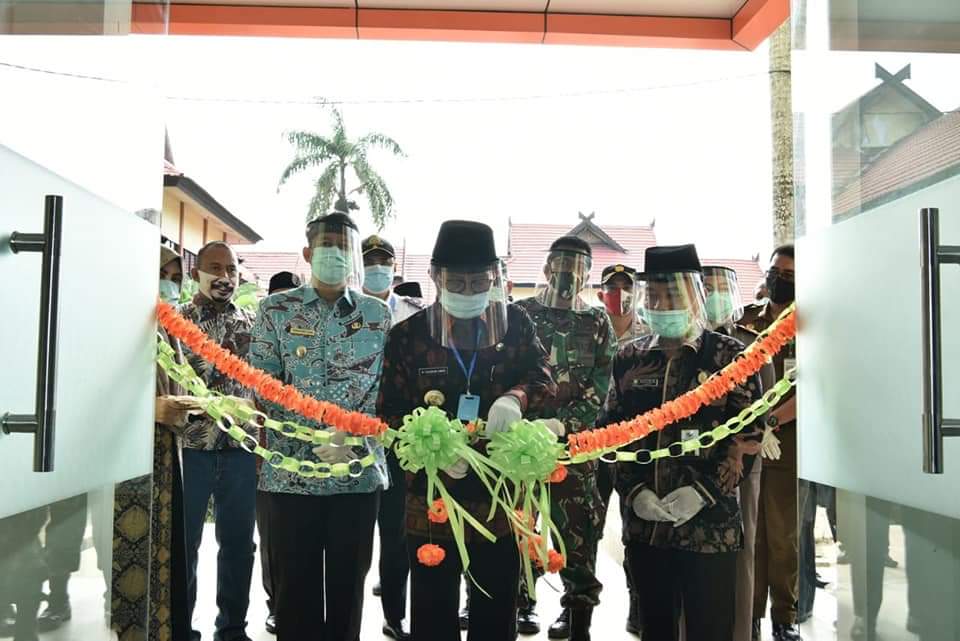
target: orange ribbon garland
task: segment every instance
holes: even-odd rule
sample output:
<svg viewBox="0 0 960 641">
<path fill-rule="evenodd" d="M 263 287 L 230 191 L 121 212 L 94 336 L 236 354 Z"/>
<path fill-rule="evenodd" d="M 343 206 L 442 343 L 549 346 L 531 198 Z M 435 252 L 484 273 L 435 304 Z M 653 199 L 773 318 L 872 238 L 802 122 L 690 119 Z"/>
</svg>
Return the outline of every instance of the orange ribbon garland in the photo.
<svg viewBox="0 0 960 641">
<path fill-rule="evenodd" d="M 662 429 L 669 425 L 694 415 L 704 406 L 720 399 L 737 386 L 745 383 L 749 377 L 755 374 L 796 335 L 796 320 L 795 311 L 791 310 L 770 327 L 766 334 L 755 342 L 733 361 L 696 388 L 662 405 L 630 420 L 612 424 L 604 427 L 572 434 L 568 438 L 568 450 L 571 457 L 624 446 Z"/>
<path fill-rule="evenodd" d="M 444 560 L 446 553 L 442 547 L 434 544 L 422 544 L 417 551 L 417 557 L 419 562 L 423 565 L 430 567 L 438 566 Z"/>
<path fill-rule="evenodd" d="M 157 301 L 157 319 L 168 334 L 180 340 L 185 346 L 224 374 L 256 392 L 260 397 L 283 407 L 304 417 L 356 436 L 378 436 L 384 433 L 388 426 L 380 419 L 358 412 L 346 410 L 334 404 L 304 395 L 291 385 L 286 385 L 262 370 L 254 367 L 208 338 L 199 327 L 184 317 L 171 305 L 163 301 Z"/>
</svg>

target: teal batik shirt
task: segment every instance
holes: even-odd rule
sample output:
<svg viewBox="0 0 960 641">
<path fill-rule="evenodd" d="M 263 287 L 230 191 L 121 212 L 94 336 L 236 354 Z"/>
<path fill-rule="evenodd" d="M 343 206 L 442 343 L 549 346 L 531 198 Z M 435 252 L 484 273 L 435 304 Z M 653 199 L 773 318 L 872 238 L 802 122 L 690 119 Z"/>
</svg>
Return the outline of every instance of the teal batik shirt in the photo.
<svg viewBox="0 0 960 641">
<path fill-rule="evenodd" d="M 374 415 L 386 336 L 391 324 L 391 311 L 381 300 L 348 289 L 334 304 L 321 298 L 311 285 L 269 296 L 262 301 L 254 329 L 249 354 L 250 363 L 309 396 L 336 404 L 348 410 Z M 383 447 L 374 439 L 367 439 L 366 446 L 353 447 L 356 458 L 363 458 L 372 452 L 377 462 L 356 478 L 309 479 L 272 467 L 265 462 L 262 466 L 259 488 L 268 492 L 313 495 L 326 495 L 373 492 L 388 486 L 388 476 Z M 267 430 L 267 448 L 301 460 L 319 462 L 312 445 Z M 276 420 L 288 420 L 312 427 L 326 427 L 258 398 L 265 411 Z"/>
</svg>

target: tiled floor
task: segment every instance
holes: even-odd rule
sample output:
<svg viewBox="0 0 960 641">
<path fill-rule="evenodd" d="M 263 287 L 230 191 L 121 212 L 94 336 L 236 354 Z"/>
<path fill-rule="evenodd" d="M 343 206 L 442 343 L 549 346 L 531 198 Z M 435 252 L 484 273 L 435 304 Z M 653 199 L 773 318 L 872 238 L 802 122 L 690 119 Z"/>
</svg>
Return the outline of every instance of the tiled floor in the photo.
<svg viewBox="0 0 960 641">
<path fill-rule="evenodd" d="M 818 549 L 821 576 L 832 584 L 829 588 L 818 592 L 814 618 L 802 627 L 804 641 L 832 641 L 836 639 L 848 639 L 852 616 L 850 611 L 849 566 L 835 565 L 836 547 L 827 542 Z M 44 641 L 111 641 L 116 638 L 104 625 L 103 602 L 104 579 L 97 567 L 95 550 L 91 548 L 84 552 L 82 569 L 74 575 L 71 585 L 75 619 L 58 632 L 42 635 Z M 635 638 L 624 631 L 627 600 L 621 566 L 622 553 L 618 533 L 619 524 L 612 512 L 606 535 L 601 547 L 599 575 L 606 588 L 594 620 L 593 638 L 599 641 L 628 641 Z M 879 624 L 880 639 L 887 641 L 917 639 L 905 631 L 906 609 L 906 581 L 903 569 L 903 539 L 899 527 L 891 528 L 891 555 L 901 563 L 901 568 L 888 570 L 883 607 Z M 216 548 L 212 527 L 208 527 L 201 556 L 199 599 L 195 622 L 206 639 L 212 639 L 212 626 L 215 615 L 215 576 Z M 256 641 L 272 641 L 274 637 L 265 632 L 263 624 L 266 613 L 264 592 L 259 582 L 259 565 L 254 572 L 249 634 Z M 546 641 L 546 627 L 559 612 L 559 595 L 551 586 L 559 587 L 559 581 L 554 578 L 550 583 L 542 582 L 539 587 L 540 599 L 539 611 L 542 617 L 544 632 L 534 637 L 521 637 L 535 641 Z M 378 600 L 369 595 L 366 603 L 362 638 L 366 641 L 381 641 L 381 612 Z M 764 641 L 770 640 L 769 624 L 764 622 Z M 368 578 L 368 588 L 375 580 L 375 570 Z M 846 589 L 836 590 L 838 576 Z M 826 528 L 819 527 L 820 534 L 826 534 Z"/>
</svg>

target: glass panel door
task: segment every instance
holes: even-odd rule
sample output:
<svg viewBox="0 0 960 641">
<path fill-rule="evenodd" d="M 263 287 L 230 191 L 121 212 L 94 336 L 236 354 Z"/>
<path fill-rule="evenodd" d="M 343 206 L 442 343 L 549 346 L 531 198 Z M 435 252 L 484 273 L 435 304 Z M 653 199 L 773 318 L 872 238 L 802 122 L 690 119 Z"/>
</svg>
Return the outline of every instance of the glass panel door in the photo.
<svg viewBox="0 0 960 641">
<path fill-rule="evenodd" d="M 885 639 L 960 640 L 960 438 L 943 438 L 943 473 L 925 473 L 923 378 L 942 382 L 945 418 L 960 418 L 960 336 L 954 331 L 960 319 L 960 266 L 946 263 L 939 269 L 942 373 L 924 366 L 924 302 L 921 285 L 921 208 L 938 208 L 940 245 L 960 245 L 960 54 L 960 4 L 954 2 L 873 0 L 795 1 L 794 104 L 797 112 L 796 165 L 798 180 L 798 306 L 802 321 L 798 343 L 801 504 L 801 611 L 813 601 L 813 620 L 806 630 L 842 639 Z M 816 589 L 817 575 L 830 585 Z"/>
<path fill-rule="evenodd" d="M 148 54 L 137 53 L 135 37 L 24 36 L 0 35 L 0 84 L 3 96 L 0 121 L 0 297 L 4 309 L 0 323 L 0 415 L 16 415 L 6 423 L 15 433 L 0 435 L 0 639 L 147 639 L 149 624 L 152 519 L 165 505 L 154 503 L 154 363 L 159 227 L 162 192 L 163 129 L 158 98 L 149 91 Z M 130 2 L 4 3 L 0 8 L 0 33 L 124 33 L 129 30 Z M 30 434 L 42 422 L 44 439 Z"/>
</svg>

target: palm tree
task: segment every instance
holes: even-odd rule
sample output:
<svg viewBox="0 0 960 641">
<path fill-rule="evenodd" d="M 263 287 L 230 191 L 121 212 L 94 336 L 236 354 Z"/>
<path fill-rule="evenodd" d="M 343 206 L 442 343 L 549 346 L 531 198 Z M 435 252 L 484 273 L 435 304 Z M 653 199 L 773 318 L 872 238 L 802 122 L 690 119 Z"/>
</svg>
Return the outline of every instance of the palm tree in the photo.
<svg viewBox="0 0 960 641">
<path fill-rule="evenodd" d="M 772 156 L 773 178 L 773 233 L 775 246 L 794 241 L 795 234 L 794 167 L 791 57 L 792 53 L 791 36 L 791 18 L 787 19 L 769 39 L 769 72 L 773 152 Z"/>
<path fill-rule="evenodd" d="M 375 225 L 381 230 L 392 215 L 393 198 L 383 178 L 369 164 L 368 155 L 370 151 L 377 148 L 386 150 L 399 157 L 406 156 L 396 141 L 385 135 L 378 133 L 369 133 L 354 141 L 350 140 L 346 133 L 341 112 L 332 107 L 333 127 L 332 136 L 306 131 L 293 131 L 285 133 L 286 140 L 295 147 L 296 155 L 283 172 L 277 190 L 292 176 L 310 168 L 321 168 L 321 172 L 315 181 L 315 192 L 309 206 L 307 221 L 329 213 L 332 204 L 336 210 L 346 212 L 360 208 L 351 197 L 366 196 Z M 347 191 L 349 169 L 360 184 Z"/>
</svg>

